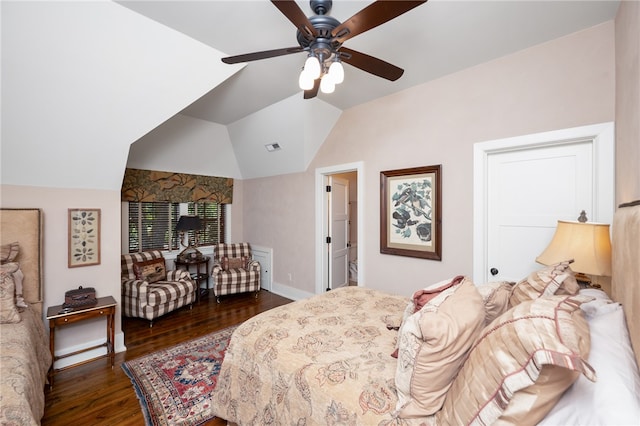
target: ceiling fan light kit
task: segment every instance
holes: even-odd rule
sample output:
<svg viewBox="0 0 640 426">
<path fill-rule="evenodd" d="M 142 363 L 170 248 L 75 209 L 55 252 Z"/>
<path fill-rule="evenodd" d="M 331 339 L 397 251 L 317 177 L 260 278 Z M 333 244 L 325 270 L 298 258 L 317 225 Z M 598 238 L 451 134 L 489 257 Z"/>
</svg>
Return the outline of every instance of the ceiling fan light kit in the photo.
<svg viewBox="0 0 640 426">
<path fill-rule="evenodd" d="M 320 90 L 324 93 L 333 93 L 335 89 L 335 85 L 343 82 L 344 78 L 344 71 L 339 59 L 335 58 L 330 60 L 324 61 L 321 66 L 320 61 L 317 57 L 310 55 L 307 59 L 299 77 L 299 88 L 306 91 L 314 89 L 314 80 L 320 79 Z"/>
<path fill-rule="evenodd" d="M 221 58 L 224 63 L 232 64 L 270 58 L 305 51 L 309 53 L 299 77 L 299 86 L 304 92 L 304 99 L 314 98 L 319 90 L 325 93 L 332 93 L 335 89 L 335 85 L 344 82 L 343 62 L 369 73 L 394 82 L 403 74 L 404 70 L 380 59 L 341 46 L 346 40 L 391 20 L 426 2 L 426 0 L 411 1 L 395 0 L 381 0 L 373 2 L 342 23 L 328 15 L 332 7 L 332 0 L 310 0 L 310 6 L 316 15 L 307 17 L 294 0 L 271 0 L 278 10 L 293 23 L 297 29 L 296 36 L 299 46 L 264 51 Z"/>
</svg>

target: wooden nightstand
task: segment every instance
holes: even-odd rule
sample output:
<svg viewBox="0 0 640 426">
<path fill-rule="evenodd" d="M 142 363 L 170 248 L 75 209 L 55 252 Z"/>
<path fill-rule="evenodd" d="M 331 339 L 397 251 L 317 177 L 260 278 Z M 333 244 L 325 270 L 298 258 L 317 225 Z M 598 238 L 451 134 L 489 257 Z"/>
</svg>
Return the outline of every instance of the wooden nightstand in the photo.
<svg viewBox="0 0 640 426">
<path fill-rule="evenodd" d="M 50 387 L 53 387 L 53 381 L 55 372 L 79 365 L 101 358 L 106 357 L 110 358 L 111 367 L 113 368 L 115 355 L 114 344 L 116 300 L 111 296 L 98 298 L 95 306 L 76 308 L 69 312 L 64 311 L 62 305 L 50 306 L 47 311 L 47 319 L 49 320 L 50 336 L 50 350 L 53 360 L 49 373 L 49 379 Z M 98 317 L 107 317 L 107 334 L 105 343 L 63 355 L 59 356 L 55 356 L 55 331 L 56 327 L 62 326 Z M 107 346 L 107 354 L 66 367 L 58 369 L 55 368 L 55 361 L 64 358 L 101 347 Z"/>
</svg>

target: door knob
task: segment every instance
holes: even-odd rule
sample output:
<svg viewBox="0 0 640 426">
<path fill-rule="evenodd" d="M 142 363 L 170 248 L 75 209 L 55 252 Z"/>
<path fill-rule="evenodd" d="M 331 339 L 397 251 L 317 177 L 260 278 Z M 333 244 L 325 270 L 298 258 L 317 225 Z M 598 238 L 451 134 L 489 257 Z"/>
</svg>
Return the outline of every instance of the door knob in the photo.
<svg viewBox="0 0 640 426">
<path fill-rule="evenodd" d="M 491 268 L 490 271 L 491 275 L 494 276 L 498 274 L 499 272 L 499 270 L 495 268 Z"/>
</svg>

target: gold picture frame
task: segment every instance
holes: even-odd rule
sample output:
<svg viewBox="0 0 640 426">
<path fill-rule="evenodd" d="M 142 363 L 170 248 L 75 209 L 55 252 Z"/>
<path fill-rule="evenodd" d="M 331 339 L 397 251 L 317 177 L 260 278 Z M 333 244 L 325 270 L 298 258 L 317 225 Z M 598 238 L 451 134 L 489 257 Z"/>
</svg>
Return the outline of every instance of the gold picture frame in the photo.
<svg viewBox="0 0 640 426">
<path fill-rule="evenodd" d="M 100 264 L 100 222 L 101 210 L 89 208 L 70 208 L 68 211 L 68 268 L 76 267 L 96 265 Z"/>
<path fill-rule="evenodd" d="M 380 185 L 381 189 L 380 202 L 380 253 L 389 254 L 442 261 L 442 226 L 441 209 L 442 205 L 441 176 L 441 165 L 428 166 L 386 171 L 380 172 Z"/>
</svg>

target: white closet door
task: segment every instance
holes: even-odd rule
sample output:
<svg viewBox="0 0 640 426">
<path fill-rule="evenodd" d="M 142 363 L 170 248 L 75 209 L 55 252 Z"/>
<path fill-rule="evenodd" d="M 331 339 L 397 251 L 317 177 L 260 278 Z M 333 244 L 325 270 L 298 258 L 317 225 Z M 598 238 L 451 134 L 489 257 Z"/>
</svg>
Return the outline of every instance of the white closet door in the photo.
<svg viewBox="0 0 640 426">
<path fill-rule="evenodd" d="M 542 266 L 534 260 L 546 247 L 554 234 L 558 220 L 577 220 L 581 210 L 585 210 L 590 221 L 611 223 L 614 210 L 614 127 L 612 122 L 477 143 L 474 147 L 474 281 L 478 284 L 499 280 L 518 281 Z"/>
<path fill-rule="evenodd" d="M 581 210 L 593 213 L 593 187 L 592 148 L 589 142 L 515 151 L 490 155 L 488 161 L 488 263 L 490 280 L 518 281 L 531 271 L 541 266 L 534 261 L 552 238 L 558 219 L 576 220 Z"/>
</svg>

